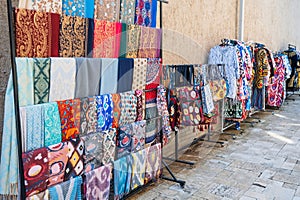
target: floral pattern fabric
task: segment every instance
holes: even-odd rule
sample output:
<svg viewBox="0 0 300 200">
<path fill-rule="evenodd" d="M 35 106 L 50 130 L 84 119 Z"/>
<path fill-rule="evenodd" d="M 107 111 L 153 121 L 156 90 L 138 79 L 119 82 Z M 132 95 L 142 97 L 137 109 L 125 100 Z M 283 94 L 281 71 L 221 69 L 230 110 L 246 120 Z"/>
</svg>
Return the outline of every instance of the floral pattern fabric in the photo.
<svg viewBox="0 0 300 200">
<path fill-rule="evenodd" d="M 157 1 L 158 0 L 136 0 L 136 7 L 135 20 L 135 24 L 151 27 L 156 27 Z"/>
</svg>

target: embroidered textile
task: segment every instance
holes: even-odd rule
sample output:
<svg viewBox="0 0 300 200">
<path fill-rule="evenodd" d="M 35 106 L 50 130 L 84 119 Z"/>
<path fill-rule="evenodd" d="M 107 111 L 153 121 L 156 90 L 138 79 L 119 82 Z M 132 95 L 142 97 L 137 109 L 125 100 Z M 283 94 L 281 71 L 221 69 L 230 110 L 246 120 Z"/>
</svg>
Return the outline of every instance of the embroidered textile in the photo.
<svg viewBox="0 0 300 200">
<path fill-rule="evenodd" d="M 101 132 L 103 133 L 103 155 L 102 164 L 106 164 L 113 163 L 113 162 L 115 159 L 116 141 L 116 135 L 117 133 L 115 128 L 112 128 L 112 129 L 105 131 Z"/>
<path fill-rule="evenodd" d="M 137 116 L 136 108 L 137 102 L 137 98 L 134 93 L 134 91 L 131 91 L 123 93 L 120 94 L 121 100 L 121 106 L 120 111 L 121 113 L 119 121 L 119 125 L 122 125 L 131 123 L 135 121 Z"/>
<path fill-rule="evenodd" d="M 135 0 L 121 0 L 120 11 L 120 22 L 126 24 L 134 24 L 135 8 Z"/>
<path fill-rule="evenodd" d="M 50 59 L 48 58 L 45 59 L 41 58 L 35 58 L 33 62 L 34 62 L 33 68 L 34 84 L 34 104 L 38 104 L 45 103 L 49 101 L 49 97 L 50 77 Z"/>
<path fill-rule="evenodd" d="M 156 27 L 156 23 L 157 7 L 157 0 L 136 0 L 136 7 L 135 20 L 135 24 L 151 27 Z"/>
<path fill-rule="evenodd" d="M 95 134 L 90 134 L 81 138 L 83 140 L 84 144 L 85 151 L 84 160 L 85 172 L 88 172 L 93 170 L 101 166 L 101 162 L 103 157 L 103 134 L 101 133 L 93 133 Z"/>
<path fill-rule="evenodd" d="M 85 97 L 80 100 L 81 104 L 80 113 L 80 134 L 83 135 L 84 135 L 97 132 L 96 131 L 97 125 L 97 114 L 96 101 L 94 97 Z"/>
<path fill-rule="evenodd" d="M 134 63 L 133 59 L 120 58 L 118 64 L 118 86 L 117 91 L 118 93 L 130 91 L 132 89 L 133 77 L 133 73 Z"/>
<path fill-rule="evenodd" d="M 228 99 L 225 102 L 225 104 L 224 109 L 225 109 L 224 113 L 224 117 L 227 118 L 233 118 L 238 119 L 242 118 L 243 113 L 242 102 L 238 101 L 234 102 L 232 100 Z"/>
<path fill-rule="evenodd" d="M 147 154 L 146 161 L 145 180 L 145 184 L 149 182 L 151 180 L 155 181 L 158 180 L 162 172 L 161 165 L 161 158 L 162 160 L 161 153 L 161 143 L 157 144 L 148 148 L 147 151 L 146 156 Z"/>
<path fill-rule="evenodd" d="M 97 131 L 101 131 L 108 130 L 111 128 L 112 128 L 113 118 L 113 108 L 112 95 L 110 94 L 107 94 L 99 96 L 96 97 L 97 111 L 97 122 L 98 126 L 97 127 Z"/>
<path fill-rule="evenodd" d="M 138 56 L 140 58 L 158 58 L 160 57 L 160 53 L 161 43 L 162 33 L 161 29 L 152 28 L 146 27 L 141 27 L 140 39 L 140 43 L 139 47 Z"/>
<path fill-rule="evenodd" d="M 47 149 L 45 148 L 41 148 L 36 150 L 25 153 L 22 154 L 22 157 L 24 169 L 24 175 L 26 192 L 26 196 L 30 196 L 34 194 L 36 194 L 45 190 L 47 186 L 47 183 L 49 175 L 49 165 L 47 153 Z"/>
<path fill-rule="evenodd" d="M 211 92 L 212 92 L 213 97 L 213 101 L 218 101 L 222 99 L 226 96 L 226 89 L 227 91 L 226 85 L 226 81 L 223 79 L 221 79 L 219 80 L 210 81 L 209 83 Z"/>
<path fill-rule="evenodd" d="M 69 180 L 49 188 L 50 200 L 63 200 L 70 199 L 77 200 L 81 200 L 82 198 L 81 190 L 82 178 L 81 176 L 77 176 L 79 177 L 75 177 Z"/>
<path fill-rule="evenodd" d="M 120 5 L 120 0 L 95 0 L 95 12 L 94 10 L 95 15 L 94 18 L 96 19 L 108 21 L 114 22 L 118 22 L 119 21 Z"/>
<path fill-rule="evenodd" d="M 179 126 L 180 122 L 180 110 L 181 110 L 178 99 L 177 98 L 174 94 L 173 96 L 173 92 L 171 89 L 170 94 L 170 98 L 168 104 L 168 109 L 170 116 L 169 115 L 171 129 L 174 131 L 175 131 L 175 128 Z"/>
<path fill-rule="evenodd" d="M 102 58 L 102 67 L 100 81 L 101 86 L 100 87 L 100 93 L 101 95 L 106 94 L 112 94 L 117 93 L 118 77 L 118 59 L 116 59 Z"/>
<path fill-rule="evenodd" d="M 132 154 L 133 163 L 132 168 L 131 188 L 131 190 L 132 190 L 140 186 L 144 185 L 145 178 L 146 162 L 146 149 L 145 149 L 143 150 L 142 150 Z"/>
</svg>

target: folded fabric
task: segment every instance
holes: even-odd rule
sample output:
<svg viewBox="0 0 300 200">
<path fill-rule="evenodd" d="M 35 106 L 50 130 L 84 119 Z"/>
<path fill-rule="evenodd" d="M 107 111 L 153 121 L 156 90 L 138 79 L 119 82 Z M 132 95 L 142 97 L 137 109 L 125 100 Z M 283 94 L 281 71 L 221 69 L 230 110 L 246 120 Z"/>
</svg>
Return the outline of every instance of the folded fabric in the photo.
<svg viewBox="0 0 300 200">
<path fill-rule="evenodd" d="M 102 60 L 102 67 L 100 81 L 100 93 L 101 95 L 106 94 L 112 94 L 117 92 L 118 78 L 118 59 L 114 59 L 104 58 Z"/>
<path fill-rule="evenodd" d="M 120 10 L 120 22 L 126 24 L 134 24 L 135 8 L 135 0 L 123 0 L 121 1 Z"/>
<path fill-rule="evenodd" d="M 113 122 L 112 127 L 114 128 L 118 128 L 119 126 L 119 122 L 121 114 L 121 98 L 120 94 L 112 94 L 113 108 Z"/>
<path fill-rule="evenodd" d="M 81 138 L 83 140 L 84 144 L 85 153 L 84 154 L 84 164 L 85 172 L 88 172 L 93 170 L 101 166 L 101 162 L 103 158 L 103 133 L 93 133 L 95 134 L 90 134 L 85 136 Z"/>
<path fill-rule="evenodd" d="M 210 88 L 208 84 L 207 84 L 201 87 L 201 94 L 203 106 L 203 111 L 206 115 L 207 114 L 211 113 L 214 109 L 214 105 L 212 95 Z"/>
<path fill-rule="evenodd" d="M 152 180 L 153 181 L 154 181 L 158 180 L 162 172 L 161 165 L 161 158 L 162 160 L 161 153 L 161 143 L 157 144 L 148 148 L 147 151 L 146 169 L 145 176 L 145 184 Z"/>
<path fill-rule="evenodd" d="M 118 158 L 120 158 L 128 155 L 131 153 L 132 145 L 132 137 L 133 133 L 132 126 L 131 124 L 126 124 L 128 125 L 124 125 L 119 128 L 119 131 L 117 139 L 117 154 Z"/>
<path fill-rule="evenodd" d="M 71 179 L 70 180 L 51 187 L 48 189 L 49 191 L 50 200 L 64 200 L 68 199 L 73 200 L 81 200 L 82 198 L 81 190 L 82 178 L 83 177 L 79 176 Z"/>
<path fill-rule="evenodd" d="M 121 98 L 121 115 L 119 121 L 119 125 L 129 124 L 134 122 L 136 120 L 137 112 L 136 113 L 137 98 L 134 94 L 134 91 L 130 91 L 128 92 L 122 93 L 120 94 Z"/>
<path fill-rule="evenodd" d="M 26 198 L 26 200 L 49 200 L 50 196 L 49 195 L 49 190 L 45 190 L 45 191 L 39 193 Z"/>
<path fill-rule="evenodd" d="M 145 93 L 141 90 L 136 90 L 135 93 L 135 95 L 137 99 L 136 112 L 136 116 L 137 116 L 135 121 L 140 121 L 144 119 L 144 115 L 145 103 Z"/>
<path fill-rule="evenodd" d="M 49 56 L 58 57 L 59 26 L 60 15 L 53 13 L 40 12 L 32 10 L 22 9 L 17 8 L 15 11 L 15 17 L 16 21 L 15 25 L 16 39 L 16 56 L 19 57 L 51 57 Z"/>
<path fill-rule="evenodd" d="M 144 121 L 140 121 L 132 123 L 132 145 L 131 150 L 132 152 L 136 152 L 141 150 L 144 149 L 145 144 L 146 130 L 146 120 L 142 120 Z"/>
<path fill-rule="evenodd" d="M 34 62 L 33 68 L 34 86 L 34 104 L 38 104 L 45 103 L 49 102 L 49 98 L 50 78 L 50 58 L 34 58 L 33 62 Z"/>
<path fill-rule="evenodd" d="M 62 12 L 62 0 L 55 0 L 51 1 L 39 0 L 32 1 L 24 0 L 20 0 L 18 8 L 32 9 L 38 11 L 45 12 L 56 13 L 61 14 Z"/>
<path fill-rule="evenodd" d="M 146 81 L 147 63 L 147 59 L 137 58 L 138 59 L 134 59 L 133 77 L 132 88 L 132 90 L 138 90 L 136 89 L 143 90 L 145 89 Z"/>
<path fill-rule="evenodd" d="M 47 148 L 42 148 L 24 153 L 22 155 L 23 164 L 24 168 L 24 175 L 26 192 L 26 196 L 30 196 L 36 194 L 45 190 L 46 189 L 49 175 L 49 164 L 48 159 Z"/>
<path fill-rule="evenodd" d="M 151 0 L 153 1 L 147 0 L 136 0 L 136 7 L 135 20 L 135 24 L 151 27 L 156 27 L 156 23 L 157 7 L 157 0 Z"/>
<path fill-rule="evenodd" d="M 97 129 L 97 114 L 96 101 L 94 97 L 87 97 L 85 98 L 81 98 L 80 103 L 81 101 L 80 110 L 80 135 L 84 135 L 92 133 L 95 133 Z"/>
<path fill-rule="evenodd" d="M 161 29 L 152 28 L 146 27 L 141 27 L 141 31 L 139 48 L 138 55 L 139 58 L 158 58 L 160 57 L 160 53 L 162 33 Z"/>
<path fill-rule="evenodd" d="M 120 58 L 118 64 L 118 86 L 117 91 L 118 93 L 130 91 L 132 87 L 133 77 L 133 70 L 134 64 L 133 59 Z"/>
<path fill-rule="evenodd" d="M 75 98 L 78 98 L 94 96 L 99 95 L 100 91 L 100 79 L 101 73 L 102 61 L 101 59 L 93 58 L 76 58 L 76 66 L 77 70 L 76 75 L 76 79 Z"/>
<path fill-rule="evenodd" d="M 50 81 L 50 88 L 49 101 L 57 101 L 61 100 L 72 99 L 74 98 L 75 88 L 76 65 L 76 63 L 74 58 L 51 58 Z"/>
<path fill-rule="evenodd" d="M 145 179 L 146 161 L 146 149 L 142 150 L 132 154 L 133 163 L 132 168 L 131 188 L 131 190 L 132 190 L 140 186 L 143 186 L 144 184 Z"/>
<path fill-rule="evenodd" d="M 64 180 L 65 171 L 68 159 L 69 148 L 68 147 L 67 142 L 62 142 L 64 143 L 59 143 L 54 145 L 48 146 L 47 151 L 48 149 L 49 169 L 49 173 L 50 171 L 49 178 L 48 187 L 59 183 L 63 182 Z"/>
<path fill-rule="evenodd" d="M 87 200 L 92 200 L 96 199 L 107 200 L 109 199 L 110 189 L 110 183 L 112 166 L 113 165 L 110 164 L 103 166 L 86 173 L 86 180 L 85 178 L 86 186 L 86 195 L 85 195 Z"/>
<path fill-rule="evenodd" d="M 116 143 L 116 134 L 117 136 L 116 129 L 114 128 L 111 129 L 106 131 L 101 132 L 103 133 L 103 155 L 102 164 L 106 164 L 113 163 L 115 159 Z"/>
<path fill-rule="evenodd" d="M 96 97 L 97 115 L 97 129 L 98 133 L 100 131 L 109 130 L 111 127 L 112 129 L 113 117 L 113 108 L 112 95 L 110 94 L 107 94 L 99 96 Z"/>
<path fill-rule="evenodd" d="M 94 18 L 96 19 L 108 21 L 114 22 L 118 22 L 119 21 L 120 5 L 120 0 L 95 0 L 95 14 Z"/>
<path fill-rule="evenodd" d="M 82 173 L 84 169 L 84 162 L 83 158 L 84 150 L 84 145 L 83 141 L 79 138 L 75 138 L 77 139 L 69 139 L 71 140 L 67 141 L 67 145 L 69 149 L 69 151 L 67 155 L 68 157 L 68 159 L 65 172 L 64 181 L 68 180 L 77 176 L 80 176 Z"/>
<path fill-rule="evenodd" d="M 44 142 L 45 146 L 49 146 L 51 145 L 60 143 L 62 141 L 61 126 L 60 116 L 57 103 L 56 102 L 53 102 L 49 103 L 43 104 L 42 111 L 43 109 L 43 113 L 42 114 L 44 118 L 44 131 L 45 135 L 44 138 Z"/>
</svg>

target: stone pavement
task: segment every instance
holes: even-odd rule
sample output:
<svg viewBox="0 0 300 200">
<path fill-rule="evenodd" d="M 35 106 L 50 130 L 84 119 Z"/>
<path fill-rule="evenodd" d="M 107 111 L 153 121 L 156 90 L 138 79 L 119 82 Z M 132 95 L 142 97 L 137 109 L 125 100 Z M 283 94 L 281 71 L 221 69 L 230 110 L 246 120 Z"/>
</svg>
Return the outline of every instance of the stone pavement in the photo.
<svg viewBox="0 0 300 200">
<path fill-rule="evenodd" d="M 287 100 L 281 109 L 273 112 L 258 113 L 252 116 L 260 119 L 260 123 L 250 124 L 246 123 L 241 126 L 244 132 L 234 140 L 227 136 L 220 139 L 228 139 L 228 143 L 223 147 L 206 142 L 203 142 L 190 148 L 182 155 L 181 159 L 196 161 L 196 165 L 192 167 L 183 164 L 173 163 L 170 166 L 178 178 L 186 181 L 185 187 L 181 188 L 178 184 L 168 181 L 163 180 L 148 187 L 130 198 L 131 199 L 146 200 L 150 199 L 161 200 L 173 200 L 220 199 L 230 199 L 253 200 L 257 199 L 300 200 L 300 96 L 292 96 L 296 101 Z M 254 122 L 258 122 L 258 119 L 250 119 Z M 236 131 L 232 129 L 227 131 L 233 132 Z M 165 170 L 164 175 L 168 175 Z"/>
</svg>

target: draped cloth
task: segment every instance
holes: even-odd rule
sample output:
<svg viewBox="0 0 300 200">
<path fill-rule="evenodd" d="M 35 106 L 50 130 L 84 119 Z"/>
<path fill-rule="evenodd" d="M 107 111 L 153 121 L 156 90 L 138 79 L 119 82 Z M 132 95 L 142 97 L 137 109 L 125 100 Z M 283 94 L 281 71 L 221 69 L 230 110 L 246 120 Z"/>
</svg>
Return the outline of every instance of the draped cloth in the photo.
<svg viewBox="0 0 300 200">
<path fill-rule="evenodd" d="M 118 93 L 130 91 L 132 87 L 133 78 L 133 74 L 134 60 L 132 59 L 121 58 L 119 59 L 118 68 L 118 86 L 117 91 Z"/>
<path fill-rule="evenodd" d="M 149 27 L 156 27 L 156 23 L 157 7 L 157 0 L 136 0 L 136 9 L 135 20 L 135 24 L 136 24 Z"/>
<path fill-rule="evenodd" d="M 160 53 L 161 43 L 162 33 L 161 29 L 152 28 L 146 27 L 141 27 L 140 42 L 138 54 L 139 59 L 140 58 L 158 58 L 160 57 Z"/>
<path fill-rule="evenodd" d="M 80 134 L 81 136 L 92 133 L 95 133 L 97 129 L 97 114 L 96 101 L 94 97 L 84 97 L 86 98 L 81 98 L 80 103 Z"/>
<path fill-rule="evenodd" d="M 58 57 L 59 26 L 60 15 L 52 13 L 40 12 L 32 10 L 20 9 L 15 9 L 15 16 L 16 24 L 15 22 L 16 44 L 16 56 L 19 57 L 51 57 L 49 56 Z"/>
<path fill-rule="evenodd" d="M 136 120 L 134 121 L 140 121 L 144 119 L 145 102 L 144 97 L 145 97 L 145 93 L 141 90 L 136 90 L 135 93 L 136 99 L 137 97 L 136 113 Z"/>
<path fill-rule="evenodd" d="M 49 97 L 50 77 L 50 58 L 35 58 L 34 61 L 33 71 L 34 81 L 34 104 L 38 104 L 45 103 L 49 101 Z"/>
<path fill-rule="evenodd" d="M 137 98 L 134 93 L 134 91 L 131 91 L 123 93 L 120 94 L 121 98 L 121 105 L 120 109 L 121 113 L 119 121 L 119 125 L 123 125 L 127 124 L 132 123 L 136 120 L 137 112 L 136 113 Z"/>
<path fill-rule="evenodd" d="M 117 128 L 119 127 L 119 123 L 121 114 L 121 98 L 120 94 L 112 94 L 113 108 L 113 122 L 112 126 L 113 128 Z"/>
<path fill-rule="evenodd" d="M 120 51 L 120 45 L 122 26 L 120 23 L 116 22 L 112 22 L 101 20 L 96 20 L 95 18 L 94 23 L 94 34 L 93 53 L 93 57 L 96 58 L 118 58 Z"/>
<path fill-rule="evenodd" d="M 110 94 L 106 94 L 104 95 L 98 96 L 96 97 L 97 115 L 97 123 L 98 121 L 97 131 L 101 131 L 108 130 L 111 128 L 112 128 L 113 118 L 113 106 L 112 95 Z"/>
<path fill-rule="evenodd" d="M 5 98 L 4 117 L 3 124 L 2 141 L 1 160 L 1 164 L 0 168 L 1 172 L 0 187 L 0 195 L 18 195 L 17 185 L 18 187 L 18 160 L 16 132 L 15 118 L 14 101 L 13 83 L 12 74 L 10 74 L 6 91 Z M 33 60 L 25 58 L 16 58 L 16 63 L 18 83 L 22 83 L 18 85 L 19 103 L 20 106 L 32 105 L 34 103 L 33 80 Z"/>
<path fill-rule="evenodd" d="M 108 21 L 114 22 L 118 22 L 119 21 L 120 5 L 120 0 L 95 0 L 95 12 L 94 10 L 95 15 L 94 18 L 96 19 Z"/>
<path fill-rule="evenodd" d="M 141 27 L 137 25 L 129 24 L 127 25 L 123 25 L 122 28 L 122 39 L 120 55 L 121 57 L 132 58 L 138 58 L 138 53 L 140 38 L 141 31 Z"/>
<path fill-rule="evenodd" d="M 144 120 L 142 121 L 140 121 L 132 123 L 132 144 L 131 151 L 133 152 L 137 152 L 144 149 L 145 144 L 146 128 L 146 121 Z"/>
<path fill-rule="evenodd" d="M 50 196 L 49 198 L 49 190 L 45 190 L 45 191 L 39 193 L 35 195 L 33 195 L 29 197 L 26 198 L 26 200 L 49 200 Z"/>
<path fill-rule="evenodd" d="M 157 144 L 148 148 L 147 151 L 146 166 L 145 179 L 145 183 L 147 183 L 151 180 L 154 181 L 158 180 L 162 172 L 161 162 L 162 158 L 161 151 L 161 143 Z"/>
<path fill-rule="evenodd" d="M 214 106 L 212 94 L 210 88 L 211 87 L 207 84 L 201 87 L 201 95 L 202 99 L 203 111 L 205 114 L 209 114 L 210 113 L 214 110 Z"/>
<path fill-rule="evenodd" d="M 76 65 L 75 59 L 73 58 L 51 58 L 50 81 L 50 88 L 49 101 L 57 101 L 61 100 L 72 99 L 74 98 L 75 88 Z"/>
<path fill-rule="evenodd" d="M 140 89 L 138 90 L 143 90 L 145 89 L 146 81 L 147 63 L 147 59 L 138 58 L 134 60 L 133 77 L 132 90 L 135 90 Z"/>
<path fill-rule="evenodd" d="M 115 159 L 116 141 L 116 134 L 117 136 L 116 129 L 114 128 L 111 129 L 106 131 L 101 132 L 103 133 L 103 155 L 102 164 L 106 164 L 113 163 Z"/>
<path fill-rule="evenodd" d="M 85 0 L 62 0 L 63 5 L 62 6 L 62 13 L 68 16 L 72 16 L 85 17 Z"/>
<path fill-rule="evenodd" d="M 85 172 L 89 172 L 101 166 L 101 162 L 103 157 L 103 134 L 101 133 L 93 133 L 95 134 L 90 134 L 83 137 L 82 138 L 82 139 L 84 143 L 85 152 L 84 155 L 84 160 Z"/>
<path fill-rule="evenodd" d="M 110 187 L 110 176 L 112 168 L 111 164 L 110 164 L 98 168 L 94 170 L 87 173 L 86 174 L 86 178 L 85 183 L 86 181 L 86 199 L 89 200 L 98 199 L 105 200 L 109 199 Z"/>
<path fill-rule="evenodd" d="M 118 78 L 118 59 L 103 58 L 102 61 L 102 67 L 100 81 L 100 93 L 101 95 L 106 94 L 112 94 L 117 92 Z"/>
<path fill-rule="evenodd" d="M 120 22 L 126 24 L 134 24 L 135 8 L 135 0 L 123 0 L 121 1 L 120 10 Z"/>
<path fill-rule="evenodd" d="M 18 8 L 21 8 L 34 10 L 44 12 L 56 13 L 61 14 L 62 10 L 62 0 L 55 0 L 51 1 L 43 0 L 20 0 Z"/>
<path fill-rule="evenodd" d="M 132 147 L 132 137 L 133 133 L 132 126 L 131 124 L 127 124 L 122 126 L 119 128 L 119 131 L 117 139 L 117 157 L 120 158 L 125 156 L 130 155 Z"/>
<path fill-rule="evenodd" d="M 126 156 L 119 159 L 114 162 L 114 199 L 121 199 L 124 195 L 130 191 L 131 174 L 132 170 L 131 171 L 132 164 L 131 166 L 132 161 L 132 157 L 129 155 L 130 156 Z"/>
<path fill-rule="evenodd" d="M 89 58 L 76 58 L 76 69 L 77 67 L 76 77 L 75 98 L 79 98 L 99 95 L 100 85 L 100 77 L 101 73 L 102 61 L 101 59 Z"/>
<path fill-rule="evenodd" d="M 145 179 L 146 161 L 146 155 L 147 149 L 144 149 L 142 150 L 132 154 L 133 163 L 132 168 L 131 188 L 132 190 L 140 186 L 143 186 L 144 184 Z"/>
<path fill-rule="evenodd" d="M 83 177 L 79 176 L 71 179 L 70 180 L 59 184 L 51 187 L 48 189 L 49 191 L 50 200 L 59 200 L 72 199 L 81 200 L 82 198 L 81 190 L 82 178 Z"/>
</svg>

